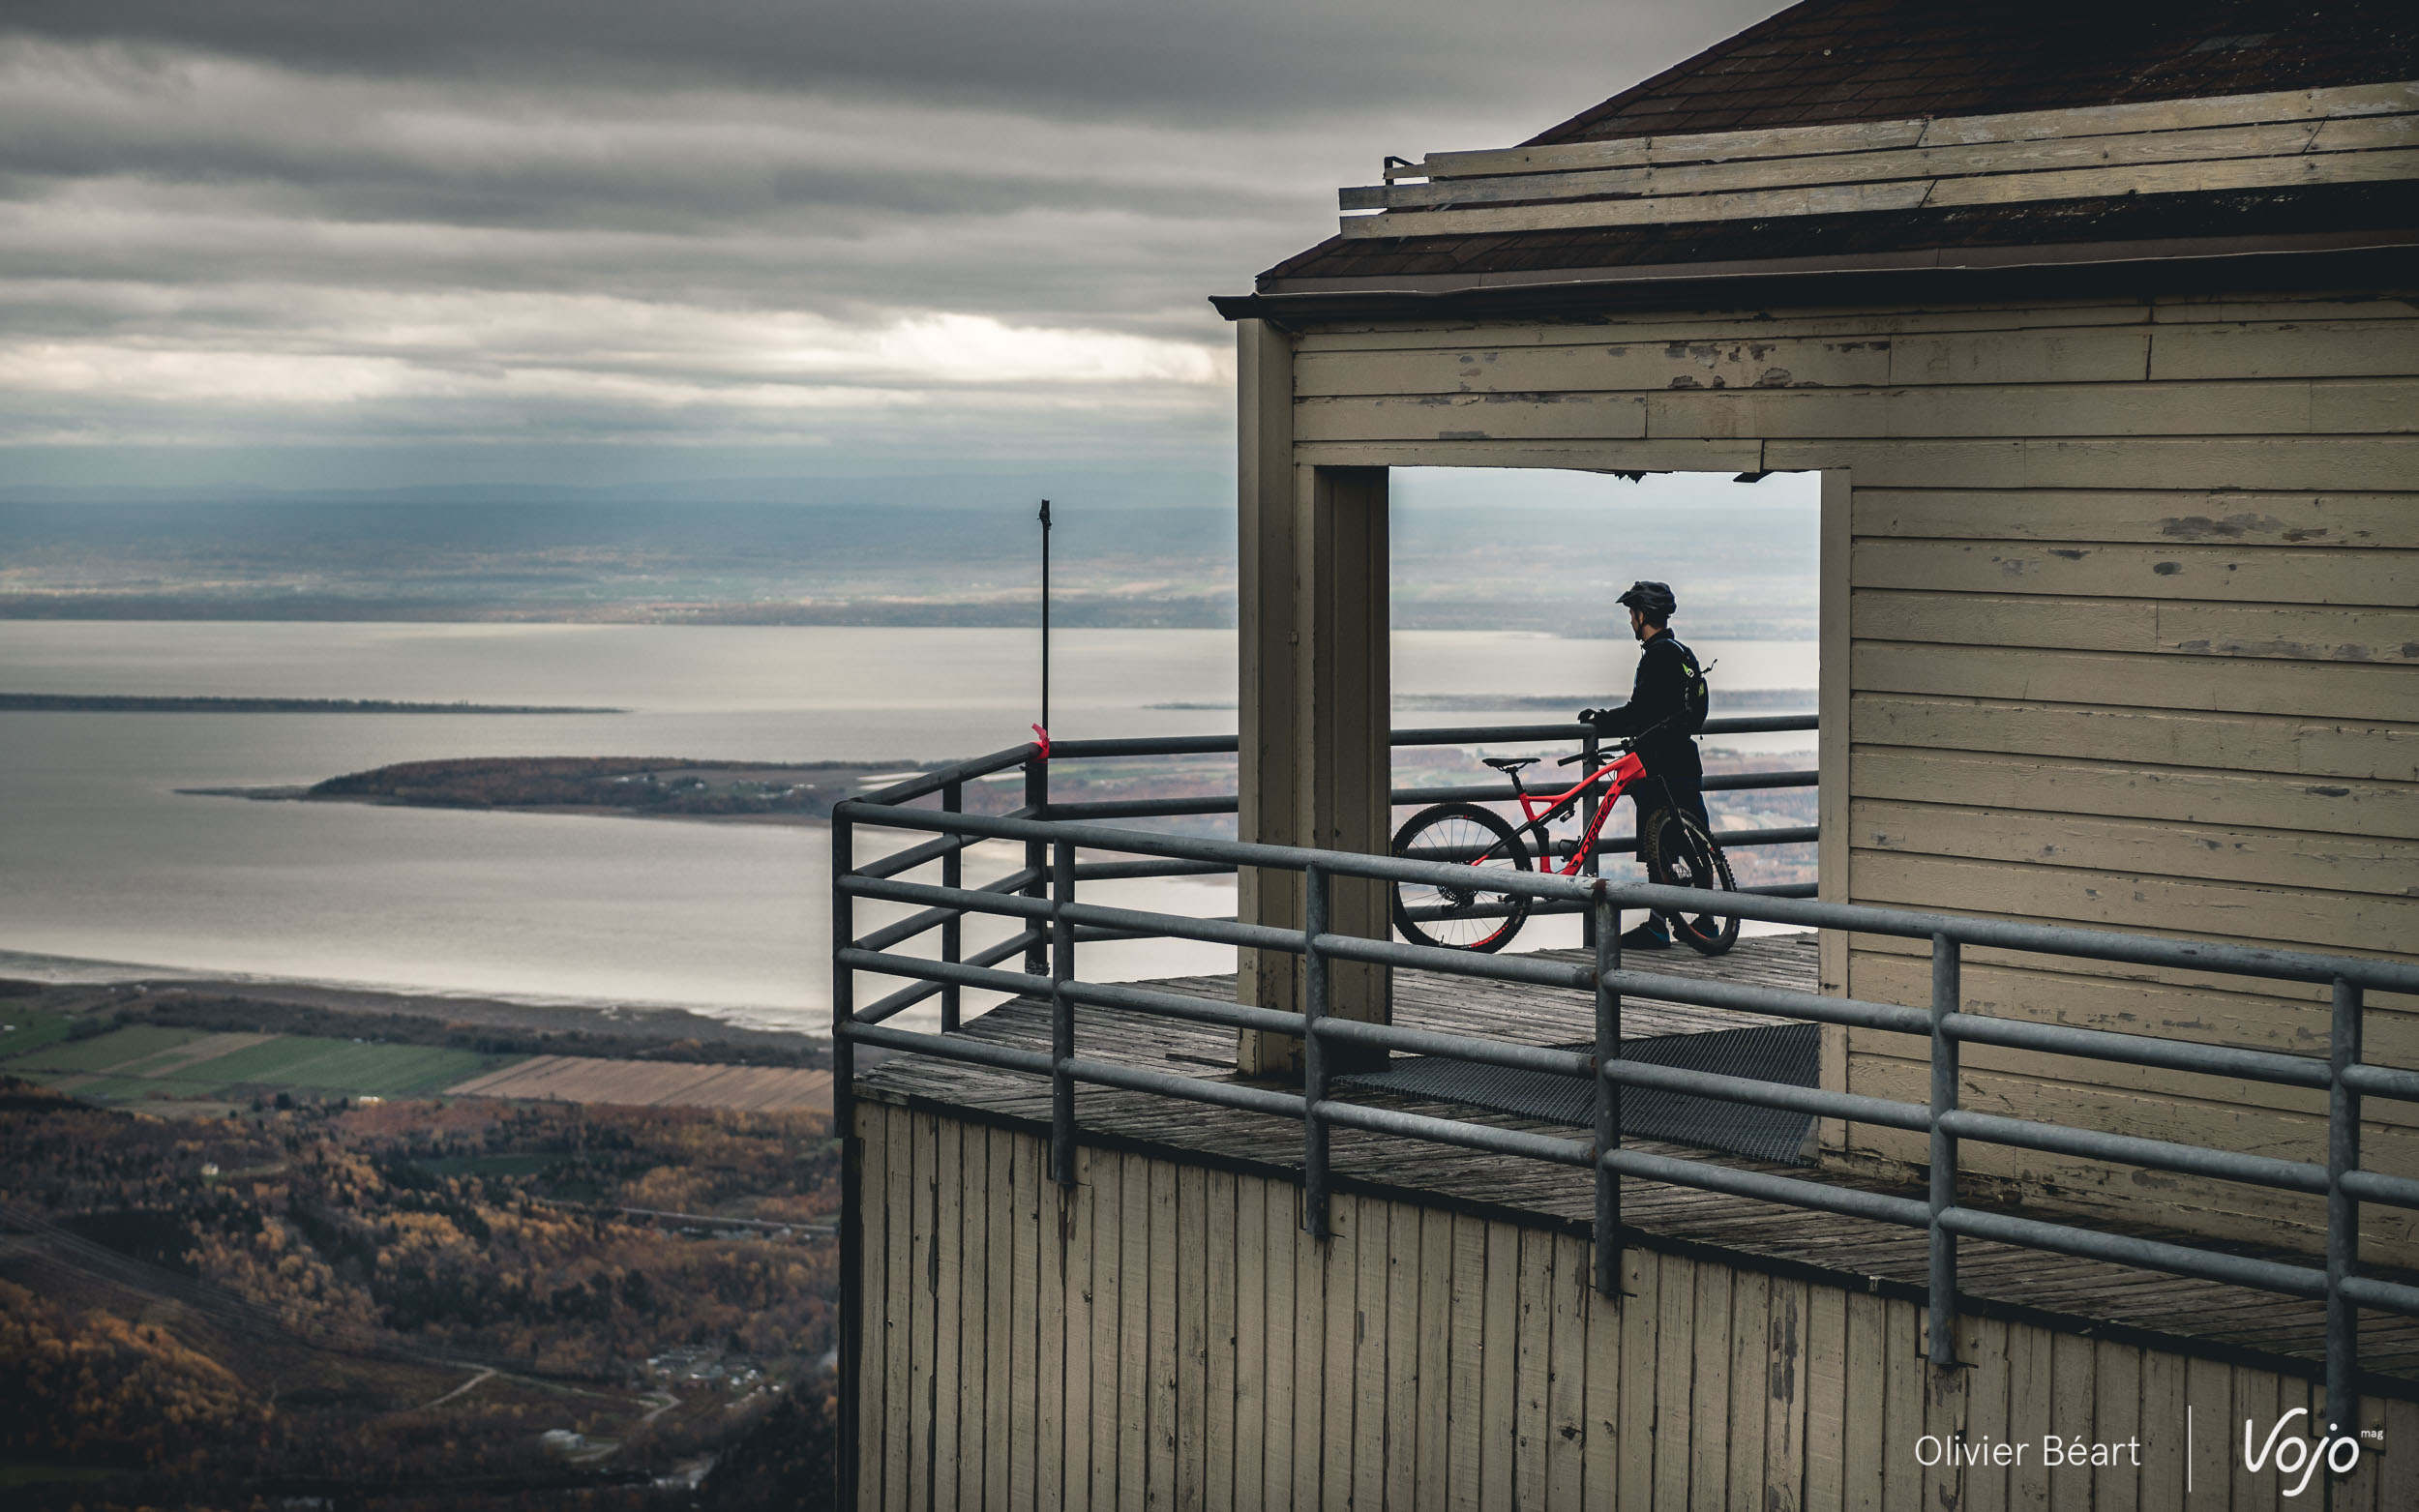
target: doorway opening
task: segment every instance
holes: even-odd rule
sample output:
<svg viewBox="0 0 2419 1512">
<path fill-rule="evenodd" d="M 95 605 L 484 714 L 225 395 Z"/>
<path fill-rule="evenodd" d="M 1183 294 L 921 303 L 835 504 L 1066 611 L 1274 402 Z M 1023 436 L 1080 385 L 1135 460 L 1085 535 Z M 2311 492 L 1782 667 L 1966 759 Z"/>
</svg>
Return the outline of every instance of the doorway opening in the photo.
<svg viewBox="0 0 2419 1512">
<path fill-rule="evenodd" d="M 1618 594 L 1638 578 L 1669 583 L 1679 603 L 1671 627 L 1708 667 L 1713 719 L 1816 714 L 1820 703 L 1820 474 L 1598 473 L 1541 469 L 1392 467 L 1389 478 L 1391 725 L 1480 730 L 1568 722 L 1580 709 L 1627 702 L 1639 650 Z M 1742 887 L 1811 885 L 1817 874 L 1813 844 L 1758 845 L 1754 832 L 1809 829 L 1818 823 L 1815 786 L 1718 787 L 1716 778 L 1816 768 L 1815 731 L 1713 733 L 1702 737 L 1710 814 Z M 1399 789 L 1433 789 L 1494 781 L 1482 757 L 1568 754 L 1567 740 L 1553 746 L 1494 736 L 1396 749 L 1393 784 Z M 1577 948 L 1583 932 L 1577 915 L 1545 915 L 1527 921 L 1516 949 Z M 1613 880 L 1644 879 L 1632 852 L 1603 856 L 1600 873 Z M 1634 839 L 1634 805 L 1625 800 L 1603 827 L 1604 840 Z M 1548 764 L 1534 769 L 1533 788 L 1560 791 L 1576 774 Z M 1516 806 L 1489 804 L 1516 825 Z M 1783 929 L 1748 922 L 1749 933 Z"/>
</svg>

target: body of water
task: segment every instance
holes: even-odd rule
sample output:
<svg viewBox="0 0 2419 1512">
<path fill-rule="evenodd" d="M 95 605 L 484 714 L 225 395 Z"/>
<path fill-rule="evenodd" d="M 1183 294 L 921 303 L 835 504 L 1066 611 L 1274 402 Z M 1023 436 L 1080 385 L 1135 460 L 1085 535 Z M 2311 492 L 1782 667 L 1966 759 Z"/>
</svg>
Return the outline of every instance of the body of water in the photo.
<svg viewBox="0 0 2419 1512">
<path fill-rule="evenodd" d="M 1018 744 L 1035 714 L 1037 637 L 1030 633 L 954 629 L 0 621 L 0 692 L 306 697 L 617 706 L 612 716 L 0 712 L 0 971 L 23 976 L 92 972 L 45 957 L 463 994 L 679 1004 L 756 1023 L 821 1029 L 828 1011 L 828 832 L 821 825 L 788 827 L 253 801 L 184 794 L 178 788 L 298 785 L 398 761 L 454 756 L 563 755 L 930 763 Z M 1235 636 L 1219 631 L 1073 632 L 1055 637 L 1053 733 L 1063 738 L 1228 732 L 1235 715 Z M 1393 638 L 1397 694 L 1620 700 L 1635 656 L 1627 643 L 1483 633 L 1402 632 Z M 1720 687 L 1813 687 L 1812 642 L 1698 642 Z M 1092 947 L 1088 974 L 1141 976 L 1232 969 L 1232 952 L 1178 942 Z M 1232 913 L 1233 886 L 1173 879 L 1102 890 L 1101 901 L 1179 912 Z M 1398 720 L 1428 725 L 1538 722 L 1538 711 L 1473 707 Z M 1810 748 L 1807 736 L 1762 740 L 1761 749 Z"/>
</svg>

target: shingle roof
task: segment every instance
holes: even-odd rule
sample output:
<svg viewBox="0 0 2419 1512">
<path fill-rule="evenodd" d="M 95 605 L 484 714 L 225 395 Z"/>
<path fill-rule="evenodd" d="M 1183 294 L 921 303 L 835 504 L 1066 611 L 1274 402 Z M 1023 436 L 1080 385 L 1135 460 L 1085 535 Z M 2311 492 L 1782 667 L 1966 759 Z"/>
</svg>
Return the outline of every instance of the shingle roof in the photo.
<svg viewBox="0 0 2419 1512">
<path fill-rule="evenodd" d="M 2211 0 L 2194 4 L 2064 0 L 1807 0 L 1534 137 L 1526 146 L 1638 136 L 2056 109 L 2419 78 L 2419 3 L 2409 0 Z M 2121 243 L 2135 258 L 2155 255 L 2145 245 L 2264 238 L 2280 246 L 2377 228 L 2419 229 L 2419 184 L 2402 183 L 2167 194 L 2139 198 L 1451 236 L 1330 238 L 1260 275 L 1262 296 L 1361 289 L 1427 290 L 1586 279 L 1590 270 L 1660 270 L 1680 279 L 1695 267 L 1836 258 L 1870 263 L 1926 252 Z M 1257 300 L 1218 300 L 1229 315 L 1256 312 Z"/>
<path fill-rule="evenodd" d="M 2087 5 L 2074 0 L 1807 0 L 1532 138 L 1536 145 L 1641 135 L 2059 108 L 2419 78 L 2419 7 L 2406 0 L 2108 0 Z"/>
</svg>

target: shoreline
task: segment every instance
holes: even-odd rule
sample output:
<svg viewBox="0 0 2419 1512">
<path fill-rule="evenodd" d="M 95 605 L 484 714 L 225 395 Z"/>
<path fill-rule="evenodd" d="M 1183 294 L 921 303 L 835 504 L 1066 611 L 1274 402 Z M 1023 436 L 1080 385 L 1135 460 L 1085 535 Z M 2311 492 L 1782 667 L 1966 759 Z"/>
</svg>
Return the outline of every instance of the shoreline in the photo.
<svg viewBox="0 0 2419 1512">
<path fill-rule="evenodd" d="M 610 805 L 485 804 L 473 805 L 424 802 L 374 794 L 326 794 L 306 786 L 285 786 L 172 788 L 178 795 L 224 797 L 258 802 L 336 803 L 417 809 L 442 809 L 477 813 L 505 813 L 726 824 L 732 823 L 810 827 L 829 825 L 829 815 L 784 812 L 707 814 L 647 811 Z"/>
<path fill-rule="evenodd" d="M 228 1031 L 299 1033 L 437 1044 L 467 1036 L 535 1053 L 769 1065 L 829 1066 L 828 1036 L 752 1024 L 688 1007 L 622 1001 L 538 1002 L 494 995 L 459 995 L 397 989 L 181 971 L 177 968 L 0 953 L 0 1012 L 107 1018 Z M 78 980 L 46 981 L 16 974 L 46 961 L 81 969 Z"/>
<path fill-rule="evenodd" d="M 262 697 L 86 695 L 0 693 L 0 712 L 200 712 L 204 713 L 469 715 L 606 715 L 630 713 L 628 708 L 600 706 L 483 704 L 464 701 L 444 702 L 376 699 Z"/>
</svg>

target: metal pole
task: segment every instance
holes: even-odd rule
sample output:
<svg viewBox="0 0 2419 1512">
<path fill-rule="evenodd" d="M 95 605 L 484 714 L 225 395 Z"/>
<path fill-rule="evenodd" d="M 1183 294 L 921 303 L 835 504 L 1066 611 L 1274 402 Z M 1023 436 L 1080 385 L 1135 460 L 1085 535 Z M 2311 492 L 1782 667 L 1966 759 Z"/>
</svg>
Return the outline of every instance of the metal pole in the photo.
<svg viewBox="0 0 2419 1512">
<path fill-rule="evenodd" d="M 1927 1284 L 1930 1336 L 1928 1358 L 1934 1366 L 1945 1367 L 1956 1364 L 1954 1329 L 1957 1309 L 1957 1238 L 1942 1223 L 1942 1215 L 1956 1204 L 1957 1139 L 1942 1127 L 1942 1116 L 1958 1107 L 1958 1044 L 1947 1030 L 1946 1020 L 1958 1011 L 1961 997 L 1959 944 L 1943 934 L 1932 935 L 1931 1046 Z"/>
<path fill-rule="evenodd" d="M 853 870 L 851 820 L 836 811 L 831 821 L 830 872 L 833 879 L 830 929 L 833 953 L 831 1039 L 833 1131 L 841 1140 L 843 1200 L 840 1222 L 841 1308 L 836 1382 L 838 1399 L 834 1466 L 838 1506 L 855 1506 L 857 1497 L 859 1407 L 856 1379 L 861 1371 L 863 1212 L 862 1149 L 853 1119 L 853 1043 L 842 1031 L 853 1019 L 853 970 L 839 964 L 839 952 L 853 939 L 853 897 L 836 884 Z"/>
<path fill-rule="evenodd" d="M 962 994 L 959 985 L 951 983 L 942 985 L 941 993 L 941 1028 L 944 1033 L 957 1031 L 961 1025 Z M 941 958 L 947 964 L 958 964 L 962 958 L 962 913 L 954 913 L 940 926 Z M 952 848 L 941 857 L 941 886 L 954 889 L 962 886 L 962 849 Z M 963 808 L 963 784 L 953 781 L 944 786 L 941 792 L 941 810 L 947 813 L 961 813 Z"/>
<path fill-rule="evenodd" d="M 1047 816 L 1048 776 L 1046 761 L 1038 754 L 1025 763 L 1024 802 L 1029 816 L 1038 820 Z M 1034 838 L 1025 844 L 1024 869 L 1034 878 L 1022 889 L 1023 896 L 1038 899 L 1046 895 L 1045 870 L 1049 860 L 1046 842 Z M 1047 946 L 1038 938 L 1027 949 L 1023 969 L 1028 975 L 1048 975 Z"/>
<path fill-rule="evenodd" d="M 1041 673 L 1040 726 L 1046 732 L 1050 724 L 1050 623 L 1051 592 L 1051 535 L 1053 527 L 1050 501 L 1044 498 L 1041 502 L 1038 517 L 1042 531 L 1041 567 Z"/>
<path fill-rule="evenodd" d="M 1581 862 L 1581 875 L 1593 878 L 1600 875 L 1595 842 L 1598 817 L 1604 800 L 1592 790 L 1583 805 L 1583 843 L 1589 847 Z M 1599 734 L 1591 724 L 1582 736 L 1582 770 L 1591 774 L 1599 763 Z M 1583 947 L 1595 947 L 1603 923 L 1598 917 L 1604 910 L 1600 907 L 1590 907 L 1583 920 Z M 1614 934 L 1618 934 L 1618 911 L 1615 909 L 1611 922 Z"/>
<path fill-rule="evenodd" d="M 1329 1133 L 1323 1104 L 1329 1093 L 1325 1043 L 1316 1030 L 1328 1008 L 1329 965 L 1326 952 L 1316 942 L 1328 933 L 1329 878 L 1324 869 L 1314 866 L 1305 869 L 1305 947 L 1302 981 L 1305 1169 L 1302 1229 L 1319 1237 L 1329 1236 Z"/>
<path fill-rule="evenodd" d="M 1075 934 L 1073 922 L 1064 909 L 1075 901 L 1074 844 L 1063 839 L 1053 844 L 1051 943 L 1053 1073 L 1052 1088 L 1051 1175 L 1063 1187 L 1075 1185 L 1074 1134 L 1074 1082 L 1067 1067 L 1074 1055 L 1074 1002 L 1065 990 L 1075 975 Z"/>
<path fill-rule="evenodd" d="M 2343 1283 L 2357 1271 L 2359 1201 L 2343 1185 L 2345 1176 L 2359 1168 L 2361 1092 L 2345 1081 L 2345 1070 L 2362 1062 L 2363 993 L 2359 985 L 2339 977 L 2333 982 L 2330 1066 L 2332 1077 L 2329 1114 L 2326 1275 L 2327 1279 L 2326 1403 L 2330 1434 L 2356 1436 L 2359 1400 L 2357 1385 L 2358 1308 L 2342 1293 Z"/>
<path fill-rule="evenodd" d="M 1593 935 L 1596 979 L 1596 1098 L 1595 1244 L 1596 1287 L 1600 1295 L 1617 1300 L 1621 1294 L 1620 1174 L 1602 1165 L 1601 1157 L 1620 1144 L 1621 1085 L 1602 1075 L 1602 1067 L 1620 1058 L 1621 997 L 1604 984 L 1605 973 L 1620 968 L 1619 911 L 1607 900 L 1599 882 L 1588 918 Z"/>
</svg>

